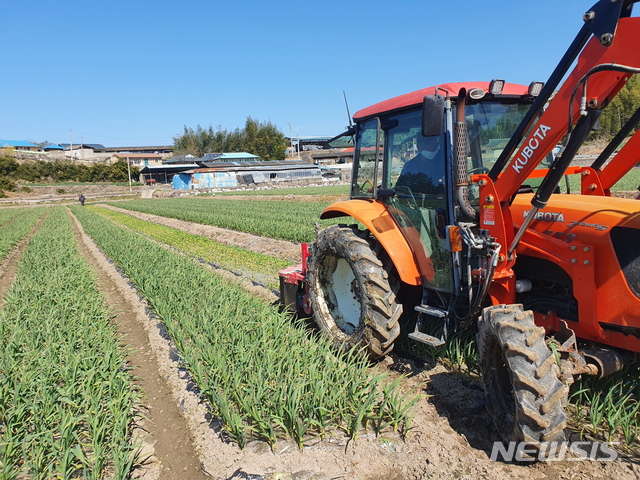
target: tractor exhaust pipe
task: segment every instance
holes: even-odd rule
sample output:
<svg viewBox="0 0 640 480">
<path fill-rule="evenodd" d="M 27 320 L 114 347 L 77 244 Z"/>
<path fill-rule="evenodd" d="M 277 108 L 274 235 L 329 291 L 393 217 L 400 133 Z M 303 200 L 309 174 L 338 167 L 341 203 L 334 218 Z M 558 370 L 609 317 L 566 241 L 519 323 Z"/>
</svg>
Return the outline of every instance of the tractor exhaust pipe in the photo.
<svg viewBox="0 0 640 480">
<path fill-rule="evenodd" d="M 477 215 L 476 211 L 470 204 L 468 198 L 468 162 L 467 158 L 468 146 L 468 136 L 467 125 L 465 119 L 465 115 L 466 89 L 462 88 L 459 92 L 458 97 L 456 121 L 454 130 L 455 136 L 455 145 L 456 167 L 455 177 L 456 193 L 456 198 L 461 209 L 466 216 L 470 219 L 475 219 Z"/>
</svg>

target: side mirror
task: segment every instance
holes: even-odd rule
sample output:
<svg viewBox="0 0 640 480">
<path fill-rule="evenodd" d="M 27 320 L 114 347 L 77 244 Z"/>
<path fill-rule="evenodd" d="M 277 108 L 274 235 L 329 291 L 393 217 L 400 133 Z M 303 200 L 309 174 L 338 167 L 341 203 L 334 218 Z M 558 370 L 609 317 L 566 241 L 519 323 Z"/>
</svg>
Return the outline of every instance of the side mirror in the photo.
<svg viewBox="0 0 640 480">
<path fill-rule="evenodd" d="M 445 100 L 443 96 L 439 95 L 429 95 L 424 97 L 422 112 L 422 135 L 426 137 L 436 136 L 441 134 L 443 130 L 444 104 Z"/>
</svg>

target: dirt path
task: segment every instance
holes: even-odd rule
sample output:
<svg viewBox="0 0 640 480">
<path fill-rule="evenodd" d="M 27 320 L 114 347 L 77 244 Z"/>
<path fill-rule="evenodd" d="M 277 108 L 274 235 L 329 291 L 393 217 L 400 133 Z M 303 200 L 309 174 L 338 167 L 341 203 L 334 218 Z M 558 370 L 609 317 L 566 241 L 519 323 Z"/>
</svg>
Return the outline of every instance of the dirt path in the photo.
<svg viewBox="0 0 640 480">
<path fill-rule="evenodd" d="M 416 406 L 411 432 L 405 441 L 392 431 L 377 438 L 372 435 L 362 435 L 353 443 L 343 436 L 307 442 L 301 451 L 292 442 L 279 441 L 272 451 L 264 442 L 252 442 L 243 450 L 225 440 L 204 404 L 200 402 L 188 377 L 175 360 L 175 352 L 157 322 L 150 317 L 135 291 L 76 224 L 79 245 L 96 269 L 101 288 L 119 313 L 117 322 L 128 343 L 137 354 L 130 357 L 137 373 L 148 382 L 142 385 L 148 396 L 148 421 L 143 425 L 149 436 L 146 447 L 152 458 L 134 473 L 139 478 L 213 478 L 223 480 L 312 480 L 346 479 L 351 480 L 415 480 L 426 478 L 497 479 L 509 478 L 530 479 L 610 479 L 623 480 L 640 478 L 640 466 L 623 458 L 614 462 L 564 461 L 524 465 L 514 465 L 490 461 L 489 454 L 496 434 L 484 405 L 484 395 L 480 384 L 455 375 L 435 363 L 421 363 L 394 356 L 387 358 L 379 367 L 394 377 L 400 374 L 409 375 L 403 383 L 433 397 L 421 399 Z M 203 225 L 182 225 L 193 233 Z"/>
<path fill-rule="evenodd" d="M 75 237 L 80 251 L 90 263 L 96 275 L 98 285 L 116 315 L 114 322 L 123 342 L 131 349 L 128 357 L 138 384 L 145 393 L 142 415 L 146 418 L 140 420 L 140 427 L 136 433 L 137 438 L 144 439 L 143 464 L 135 473 L 134 477 L 148 479 L 203 479 L 208 477 L 202 470 L 191 432 L 176 400 L 183 385 L 176 386 L 174 378 L 180 374 L 169 357 L 171 353 L 169 342 L 161 336 L 159 325 L 151 320 L 146 311 L 146 305 L 116 270 L 113 264 L 109 263 L 90 238 L 85 234 L 76 218 L 69 212 L 73 220 Z"/>
</svg>

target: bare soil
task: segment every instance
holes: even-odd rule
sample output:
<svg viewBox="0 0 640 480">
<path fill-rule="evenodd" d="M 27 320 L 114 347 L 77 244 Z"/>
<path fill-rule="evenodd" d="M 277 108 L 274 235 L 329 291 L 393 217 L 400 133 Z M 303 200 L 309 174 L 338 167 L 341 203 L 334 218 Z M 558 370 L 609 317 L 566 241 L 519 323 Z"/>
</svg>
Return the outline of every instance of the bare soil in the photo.
<svg viewBox="0 0 640 480">
<path fill-rule="evenodd" d="M 621 455 L 615 462 L 579 461 L 569 458 L 561 461 L 526 464 L 509 464 L 490 460 L 491 447 L 498 438 L 485 406 L 485 399 L 481 383 L 476 379 L 452 373 L 438 363 L 422 358 L 408 359 L 392 354 L 376 367 L 392 376 L 407 375 L 402 384 L 408 389 L 413 388 L 424 395 L 415 407 L 412 429 L 404 440 L 396 432 L 387 432 L 378 437 L 365 432 L 353 441 L 337 433 L 333 438 L 309 440 L 301 450 L 293 442 L 279 441 L 272 450 L 263 442 L 253 441 L 243 450 L 226 440 L 185 371 L 180 367 L 176 350 L 161 325 L 151 315 L 145 303 L 128 281 L 101 252 L 74 219 L 75 233 L 79 248 L 94 268 L 99 286 L 117 316 L 114 321 L 124 343 L 132 349 L 129 361 L 146 395 L 136 437 L 144 440 L 144 461 L 136 467 L 133 477 L 147 479 L 182 479 L 213 478 L 223 480 L 309 480 L 313 479 L 388 480 L 507 478 L 534 479 L 610 479 L 623 480 L 640 478 L 640 466 L 637 458 Z M 254 251 L 265 248 L 258 239 L 205 226 L 139 214 L 146 220 L 162 222 L 189 232 L 207 236 L 223 243 L 239 245 Z M 0 269 L 0 296 L 9 288 L 15 268 L 23 247 L 18 247 Z M 286 258 L 298 257 L 298 245 L 275 244 L 270 238 L 268 253 Z"/>
</svg>

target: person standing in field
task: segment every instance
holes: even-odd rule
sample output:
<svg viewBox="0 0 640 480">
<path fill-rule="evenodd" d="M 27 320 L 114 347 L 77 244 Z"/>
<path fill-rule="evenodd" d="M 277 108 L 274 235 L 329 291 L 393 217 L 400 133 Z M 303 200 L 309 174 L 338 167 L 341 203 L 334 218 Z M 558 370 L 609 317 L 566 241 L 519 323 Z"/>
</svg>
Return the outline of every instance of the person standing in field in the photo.
<svg viewBox="0 0 640 480">
<path fill-rule="evenodd" d="M 79 201 L 82 207 L 83 205 L 84 207 L 85 199 L 85 198 L 83 194 L 81 193 L 79 197 Z"/>
</svg>

